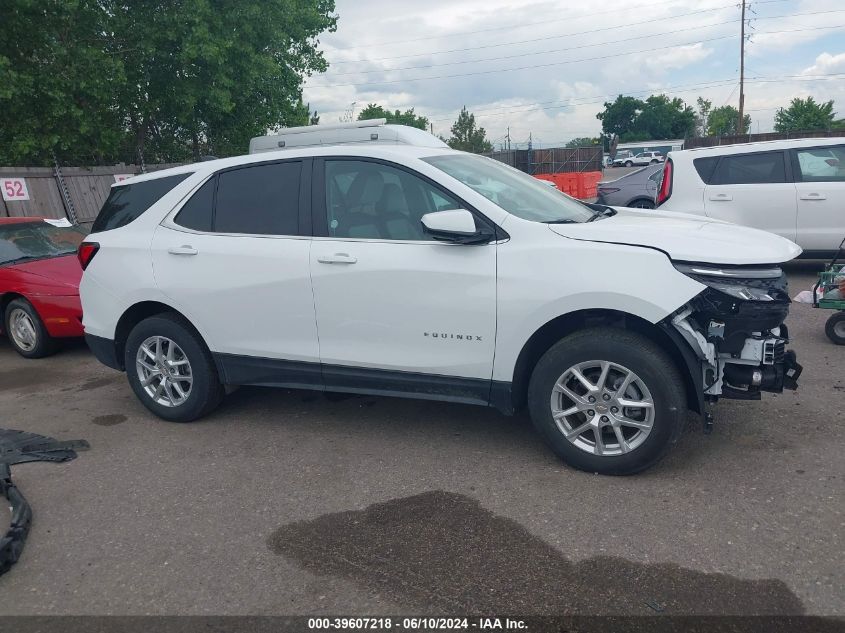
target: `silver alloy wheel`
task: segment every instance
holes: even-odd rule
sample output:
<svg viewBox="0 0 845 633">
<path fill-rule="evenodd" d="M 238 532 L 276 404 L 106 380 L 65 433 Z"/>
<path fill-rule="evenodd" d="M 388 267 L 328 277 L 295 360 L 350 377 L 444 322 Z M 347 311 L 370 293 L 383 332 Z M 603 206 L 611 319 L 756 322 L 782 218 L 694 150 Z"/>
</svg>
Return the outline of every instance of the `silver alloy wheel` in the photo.
<svg viewBox="0 0 845 633">
<path fill-rule="evenodd" d="M 840 338 L 845 339 L 845 320 L 839 320 L 834 323 L 833 331 L 835 335 Z"/>
<path fill-rule="evenodd" d="M 9 334 L 19 348 L 26 352 L 30 352 L 34 350 L 37 345 L 38 341 L 37 329 L 29 314 L 24 310 L 20 308 L 16 308 L 11 311 L 9 322 Z"/>
<path fill-rule="evenodd" d="M 136 370 L 142 387 L 155 403 L 168 407 L 176 407 L 184 403 L 190 395 L 193 380 L 190 362 L 182 349 L 171 339 L 161 336 L 152 336 L 143 341 L 136 355 Z"/>
<path fill-rule="evenodd" d="M 550 404 L 553 418 L 558 428 L 565 438 L 580 449 L 599 456 L 611 456 L 624 454 L 636 449 L 645 441 L 653 426 L 654 418 L 654 402 L 650 390 L 639 376 L 624 366 L 612 362 L 595 360 L 583 362 L 569 368 L 557 381 L 552 391 Z"/>
</svg>

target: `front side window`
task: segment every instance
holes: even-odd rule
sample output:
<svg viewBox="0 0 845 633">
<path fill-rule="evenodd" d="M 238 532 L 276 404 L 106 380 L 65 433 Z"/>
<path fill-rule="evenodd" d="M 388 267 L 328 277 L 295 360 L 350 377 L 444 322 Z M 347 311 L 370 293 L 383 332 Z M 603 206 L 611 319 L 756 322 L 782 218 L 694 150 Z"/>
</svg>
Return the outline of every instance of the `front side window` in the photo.
<svg viewBox="0 0 845 633">
<path fill-rule="evenodd" d="M 274 235 L 298 235 L 301 161 L 287 162 L 255 165 L 222 172 L 218 176 L 213 231 L 223 233 L 232 233 Z"/>
<path fill-rule="evenodd" d="M 801 180 L 805 182 L 845 182 L 845 144 L 823 148 L 815 148 L 803 150 L 796 150 L 800 172 Z"/>
<path fill-rule="evenodd" d="M 328 236 L 346 238 L 427 241 L 431 239 L 422 229 L 421 218 L 427 213 L 461 208 L 459 203 L 445 192 L 410 172 L 380 163 L 357 160 L 327 160 L 325 164 L 325 187 Z"/>
<path fill-rule="evenodd" d="M 578 223 L 588 221 L 594 214 L 593 210 L 582 203 L 559 192 L 533 177 L 492 159 L 476 155 L 462 154 L 449 154 L 422 159 L 475 191 L 513 215 L 529 221 L 556 223 Z"/>
<path fill-rule="evenodd" d="M 147 180 L 135 183 L 113 186 L 91 229 L 92 233 L 100 232 L 119 228 L 128 224 L 140 217 L 145 211 L 191 174 L 185 173 L 171 176 Z"/>
<path fill-rule="evenodd" d="M 779 151 L 748 154 L 724 155 L 716 168 L 712 184 L 722 185 L 731 184 L 760 184 L 783 183 L 787 182 L 783 152 Z"/>
<path fill-rule="evenodd" d="M 42 221 L 29 222 L 0 225 L 0 266 L 11 264 L 24 261 L 46 259 L 74 254 L 88 232 L 80 226 L 61 227 Z"/>
</svg>

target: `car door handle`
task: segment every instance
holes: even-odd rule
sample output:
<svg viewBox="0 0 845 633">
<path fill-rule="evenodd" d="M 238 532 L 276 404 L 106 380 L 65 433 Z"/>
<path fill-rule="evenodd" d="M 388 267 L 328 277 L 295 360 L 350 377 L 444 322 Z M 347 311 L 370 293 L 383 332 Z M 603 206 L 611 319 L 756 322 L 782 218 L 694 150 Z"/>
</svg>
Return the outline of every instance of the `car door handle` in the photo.
<svg viewBox="0 0 845 633">
<path fill-rule="evenodd" d="M 189 256 L 198 255 L 198 250 L 188 245 L 184 245 L 179 247 L 172 247 L 168 249 L 168 253 L 174 255 Z"/>
<path fill-rule="evenodd" d="M 732 201 L 732 195 L 724 193 L 720 193 L 718 194 L 712 194 L 709 196 L 709 200 L 714 201 Z"/>
<path fill-rule="evenodd" d="M 357 262 L 357 258 L 353 257 L 346 253 L 335 253 L 337 254 L 326 256 L 321 256 L 317 258 L 318 263 L 331 264 L 353 264 Z"/>
<path fill-rule="evenodd" d="M 805 200 L 809 201 L 814 200 L 826 200 L 826 196 L 822 194 L 816 193 L 810 193 L 806 194 L 800 195 L 800 200 Z"/>
</svg>

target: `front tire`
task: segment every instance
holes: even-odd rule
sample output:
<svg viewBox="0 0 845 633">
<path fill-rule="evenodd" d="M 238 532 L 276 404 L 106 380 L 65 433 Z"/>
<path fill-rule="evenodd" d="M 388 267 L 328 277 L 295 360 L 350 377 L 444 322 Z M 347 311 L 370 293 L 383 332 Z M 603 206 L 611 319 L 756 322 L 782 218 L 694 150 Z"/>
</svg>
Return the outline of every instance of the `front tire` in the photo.
<svg viewBox="0 0 845 633">
<path fill-rule="evenodd" d="M 828 319 L 825 326 L 825 333 L 832 342 L 838 345 L 845 345 L 845 312 L 839 311 L 832 314 Z"/>
<path fill-rule="evenodd" d="M 176 315 L 162 314 L 145 319 L 134 327 L 127 340 L 124 360 L 129 384 L 143 405 L 156 415 L 166 420 L 176 422 L 190 422 L 209 414 L 222 400 L 225 391 L 219 380 L 213 359 L 204 342 L 185 320 Z"/>
<path fill-rule="evenodd" d="M 528 403 L 533 423 L 555 453 L 566 463 L 580 470 L 609 475 L 627 475 L 645 470 L 660 460 L 677 441 L 683 429 L 684 387 L 680 374 L 671 359 L 650 340 L 636 333 L 613 328 L 596 328 L 578 332 L 563 339 L 548 350 L 536 365 L 529 383 Z"/>
<path fill-rule="evenodd" d="M 633 162 L 631 161 L 626 161 L 625 164 L 626 167 L 631 167 L 633 166 Z"/>
<path fill-rule="evenodd" d="M 50 336 L 37 312 L 30 302 L 22 298 L 11 300 L 6 309 L 4 315 L 4 329 L 14 350 L 23 357 L 32 359 L 41 358 L 51 355 L 56 351 L 57 347 L 55 340 Z"/>
</svg>

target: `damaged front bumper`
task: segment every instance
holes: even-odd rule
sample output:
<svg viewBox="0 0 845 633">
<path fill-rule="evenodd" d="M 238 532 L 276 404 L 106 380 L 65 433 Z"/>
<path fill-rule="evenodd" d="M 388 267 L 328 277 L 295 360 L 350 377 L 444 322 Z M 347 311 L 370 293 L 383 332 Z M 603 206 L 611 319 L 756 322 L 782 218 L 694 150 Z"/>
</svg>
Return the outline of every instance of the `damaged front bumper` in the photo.
<svg viewBox="0 0 845 633">
<path fill-rule="evenodd" d="M 763 391 L 779 393 L 786 389 L 795 389 L 802 370 L 794 351 L 785 349 L 789 341 L 787 326 L 783 322 L 788 314 L 789 302 L 785 275 L 778 267 L 760 267 L 740 269 L 721 268 L 717 269 L 700 265 L 677 265 L 680 271 L 708 286 L 704 291 L 671 317 L 671 325 L 688 343 L 699 359 L 701 370 L 701 389 L 706 400 L 713 402 L 720 397 L 749 400 L 759 400 Z"/>
</svg>

